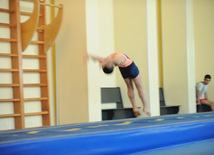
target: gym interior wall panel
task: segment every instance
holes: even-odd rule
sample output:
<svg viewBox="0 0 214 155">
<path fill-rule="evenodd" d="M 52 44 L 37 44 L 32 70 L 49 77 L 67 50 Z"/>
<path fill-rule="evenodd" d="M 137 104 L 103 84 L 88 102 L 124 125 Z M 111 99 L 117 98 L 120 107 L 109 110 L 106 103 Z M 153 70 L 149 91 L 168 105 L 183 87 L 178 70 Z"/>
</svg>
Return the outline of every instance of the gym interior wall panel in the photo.
<svg viewBox="0 0 214 155">
<path fill-rule="evenodd" d="M 11 65 L 11 59 L 6 57 L 0 57 L 0 68 L 4 68 L 11 69 L 12 68 Z"/>
<path fill-rule="evenodd" d="M 186 10 L 185 0 L 162 0 L 162 24 L 163 58 L 163 62 L 164 92 L 166 105 L 181 105 L 180 109 L 180 113 L 188 113 L 188 101 L 187 84 L 188 86 L 187 79 L 187 66 L 186 33 L 186 13 L 185 8 Z"/>
<path fill-rule="evenodd" d="M 0 83 L 4 84 L 8 83 L 12 83 L 12 73 L 2 72 L 0 74 Z"/>
<path fill-rule="evenodd" d="M 208 98 L 213 101 L 214 101 L 214 94 L 213 96 L 214 90 L 214 82 L 213 80 L 214 76 L 214 72 L 213 68 L 214 64 L 213 58 L 214 58 L 214 18 L 213 19 L 214 11 L 214 1 L 212 0 L 202 0 L 204 1 L 199 0 L 195 0 L 193 1 L 194 17 L 194 26 L 195 46 L 195 55 L 196 75 L 196 82 L 203 81 L 204 77 L 204 75 L 209 74 L 212 76 L 212 80 L 209 85 L 208 88 Z"/>
<path fill-rule="evenodd" d="M 23 83 L 27 84 L 34 83 L 40 83 L 40 77 L 39 73 L 23 73 Z"/>
<path fill-rule="evenodd" d="M 0 16 L 1 22 L 6 23 L 10 23 L 9 16 L 9 14 L 1 13 L 0 12 Z M 3 5 L 2 6 L 2 7 L 3 8 L 8 8 Z"/>
<path fill-rule="evenodd" d="M 1 126 L 0 130 L 7 130 L 14 129 L 15 128 L 14 119 L 15 118 L 0 118 L 0 124 L 1 124 L 0 128 Z"/>
<path fill-rule="evenodd" d="M 0 98 L 3 99 L 8 99 L 13 98 L 13 89 L 10 87 L 4 87 L 0 89 L 1 93 L 0 94 Z"/>
<path fill-rule="evenodd" d="M 11 49 L 10 43 L 4 42 L 0 42 L 0 46 L 2 50 L 2 53 L 10 53 Z"/>
<path fill-rule="evenodd" d="M 8 0 L 1 0 L 1 6 L 7 9 L 9 9 L 9 5 Z"/>
<path fill-rule="evenodd" d="M 10 36 L 10 28 L 6 27 L 1 27 L 0 30 L 0 37 L 3 38 L 8 38 L 9 40 Z"/>
<path fill-rule="evenodd" d="M 158 43 L 158 62 L 159 78 L 159 87 L 163 88 L 163 64 L 162 49 L 162 25 L 161 21 L 162 23 L 161 18 L 162 18 L 161 13 L 162 13 L 161 6 L 161 0 L 157 0 L 156 3 L 157 1 L 157 27 Z"/>
<path fill-rule="evenodd" d="M 88 117 L 89 114 L 88 109 L 88 101 L 87 65 L 83 63 L 83 57 L 86 53 L 86 19 L 85 4 L 85 0 L 55 0 L 56 4 L 63 4 L 64 7 L 62 24 L 57 39 L 57 43 L 56 47 L 57 51 L 57 70 L 58 82 L 57 86 L 58 96 L 59 124 L 65 124 L 81 122 L 87 122 L 89 118 Z"/>
<path fill-rule="evenodd" d="M 23 90 L 24 94 L 24 98 L 40 98 L 41 96 L 41 92 L 40 87 L 25 87 Z"/>
<path fill-rule="evenodd" d="M 147 100 L 149 99 L 148 92 L 149 94 L 148 75 L 148 65 L 147 42 L 147 25 L 146 4 L 146 0 L 114 0 L 114 23 L 115 45 L 115 51 L 127 54 L 130 58 L 134 60 L 140 71 L 142 78 L 142 80 L 146 94 Z M 126 85 L 118 69 L 117 68 L 116 79 L 116 83 L 121 89 L 123 101 L 125 107 L 132 107 L 127 94 L 127 90 Z M 135 91 L 135 96 L 137 105 L 142 107 L 142 103 L 139 97 L 136 88 Z"/>
<path fill-rule="evenodd" d="M 41 127 L 42 125 L 42 116 L 40 115 L 37 115 L 33 116 L 25 116 L 25 128 L 37 127 Z"/>
<path fill-rule="evenodd" d="M 0 107 L 0 114 L 13 114 L 14 112 L 14 107 L 13 102 L 1 102 Z"/>
<path fill-rule="evenodd" d="M 38 55 L 38 50 L 39 52 L 38 47 L 39 46 L 31 44 L 27 46 L 27 47 L 23 52 L 23 54 L 30 55 Z"/>
<path fill-rule="evenodd" d="M 28 102 L 24 102 L 24 112 L 27 113 L 37 112 L 41 112 L 42 108 L 42 106 L 41 101 L 26 101 Z"/>
<path fill-rule="evenodd" d="M 39 59 L 27 58 L 23 58 L 22 61 L 23 69 L 39 69 L 40 68 L 39 65 Z"/>
</svg>

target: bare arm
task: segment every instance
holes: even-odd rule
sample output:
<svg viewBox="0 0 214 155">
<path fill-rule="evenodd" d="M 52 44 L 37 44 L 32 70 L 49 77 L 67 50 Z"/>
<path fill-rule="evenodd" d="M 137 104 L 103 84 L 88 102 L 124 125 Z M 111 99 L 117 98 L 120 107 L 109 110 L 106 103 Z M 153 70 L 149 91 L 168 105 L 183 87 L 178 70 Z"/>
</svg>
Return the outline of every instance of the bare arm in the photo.
<svg viewBox="0 0 214 155">
<path fill-rule="evenodd" d="M 84 59 L 86 60 L 91 59 L 95 61 L 99 61 L 99 63 L 104 64 L 110 64 L 108 63 L 115 65 L 115 66 L 122 65 L 126 62 L 126 58 L 123 58 L 125 57 L 119 55 L 115 56 L 116 55 L 111 55 L 106 58 L 101 57 L 88 54 L 87 54 Z"/>
<path fill-rule="evenodd" d="M 97 56 L 92 56 L 94 55 L 87 54 L 85 57 L 86 60 L 91 59 L 95 61 L 99 61 L 101 64 L 104 58 Z"/>
<path fill-rule="evenodd" d="M 208 95 L 206 91 L 205 96 L 205 97 L 208 101 Z"/>
<path fill-rule="evenodd" d="M 197 104 L 201 105 L 200 100 L 201 91 L 199 90 L 197 90 Z"/>
</svg>

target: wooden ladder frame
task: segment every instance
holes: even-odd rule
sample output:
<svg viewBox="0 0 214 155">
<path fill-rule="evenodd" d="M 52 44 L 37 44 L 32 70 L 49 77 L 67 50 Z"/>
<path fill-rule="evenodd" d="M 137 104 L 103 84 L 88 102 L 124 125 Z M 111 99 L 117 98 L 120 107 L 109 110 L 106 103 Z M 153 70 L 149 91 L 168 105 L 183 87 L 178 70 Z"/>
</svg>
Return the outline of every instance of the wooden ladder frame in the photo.
<svg viewBox="0 0 214 155">
<path fill-rule="evenodd" d="M 23 85 L 22 74 L 23 76 L 22 69 L 21 42 L 18 40 L 21 40 L 20 27 L 20 16 L 19 11 L 16 10 L 19 8 L 19 1 L 17 0 L 8 0 L 9 4 L 9 9 L 5 9 L 1 8 L 0 12 L 9 13 L 10 17 L 10 24 L 1 23 L 0 25 L 10 27 L 10 39 L 0 38 L 0 41 L 9 42 L 10 42 L 11 49 L 11 53 L 9 54 L 0 53 L 0 56 L 6 57 L 10 57 L 11 59 L 12 65 L 11 63 L 12 68 L 10 69 L 0 69 L 1 72 L 11 72 L 12 74 L 12 84 L 0 84 L 0 87 L 12 87 L 13 89 L 13 98 L 11 99 L 0 99 L 0 102 L 13 102 L 14 112 L 14 114 L 10 114 L 0 115 L 0 118 L 3 118 L 14 117 L 15 129 L 20 129 L 24 128 L 24 111 L 23 106 L 24 108 L 23 95 Z"/>
<path fill-rule="evenodd" d="M 10 39 L 4 38 L 0 38 L 0 42 L 10 42 L 11 46 L 11 53 L 0 53 L 0 57 L 11 57 L 12 67 L 11 69 L 0 69 L 0 72 L 12 72 L 12 84 L 0 84 L 0 87 L 13 87 L 13 99 L 0 99 L 0 103 L 3 102 L 13 102 L 14 108 L 14 114 L 6 114 L 0 115 L 0 118 L 6 118 L 10 117 L 14 118 L 15 129 L 21 129 L 25 128 L 25 117 L 28 116 L 42 115 L 42 126 L 50 126 L 50 117 L 49 100 L 48 77 L 47 57 L 46 53 L 48 49 L 53 43 L 59 30 L 61 23 L 62 17 L 62 4 L 57 7 L 61 8 L 58 12 L 58 15 L 54 22 L 46 26 L 45 1 L 46 0 L 42 0 L 43 5 L 39 5 L 38 0 L 34 0 L 34 9 L 33 13 L 23 12 L 20 11 L 19 0 L 8 0 L 9 4 L 9 9 L 0 8 L 0 12 L 9 13 L 10 17 L 10 23 L 0 23 L 0 26 L 10 27 Z M 36 72 L 40 74 L 40 83 L 36 84 L 23 84 L 23 72 Z M 24 102 L 28 101 L 41 101 L 41 112 L 24 113 Z M 40 87 L 41 93 L 41 98 L 24 98 L 23 89 L 26 87 Z M 39 59 L 39 69 L 22 69 L 22 58 L 26 58 Z M 33 44 L 38 45 L 39 55 L 30 55 L 22 54 L 22 50 L 23 52 L 29 44 Z M 32 16 L 24 23 L 20 23 L 20 15 Z M 36 29 L 38 36 L 38 41 L 31 41 L 33 35 Z M 51 31 L 56 30 L 49 38 Z M 30 1 L 26 0 L 24 1 Z"/>
</svg>

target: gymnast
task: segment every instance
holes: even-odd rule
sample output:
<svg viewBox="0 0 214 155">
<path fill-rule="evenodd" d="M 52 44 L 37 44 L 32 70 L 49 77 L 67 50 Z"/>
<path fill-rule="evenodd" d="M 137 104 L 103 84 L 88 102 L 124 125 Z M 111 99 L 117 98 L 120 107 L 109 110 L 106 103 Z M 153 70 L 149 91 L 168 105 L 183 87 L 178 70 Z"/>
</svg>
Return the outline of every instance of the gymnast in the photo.
<svg viewBox="0 0 214 155">
<path fill-rule="evenodd" d="M 98 61 L 101 65 L 104 73 L 109 74 L 113 72 L 115 66 L 118 66 L 122 76 L 127 86 L 128 92 L 128 96 L 132 104 L 133 110 L 134 113 L 136 117 L 140 115 L 140 113 L 137 107 L 135 100 L 133 83 L 133 81 L 138 91 L 139 96 L 143 104 L 143 112 L 150 116 L 151 115 L 150 112 L 146 98 L 146 95 L 142 84 L 140 72 L 139 72 L 138 68 L 132 60 L 126 55 L 122 53 L 114 53 L 105 58 L 96 56 L 88 55 L 84 56 L 87 61 L 90 57 L 93 60 Z"/>
</svg>

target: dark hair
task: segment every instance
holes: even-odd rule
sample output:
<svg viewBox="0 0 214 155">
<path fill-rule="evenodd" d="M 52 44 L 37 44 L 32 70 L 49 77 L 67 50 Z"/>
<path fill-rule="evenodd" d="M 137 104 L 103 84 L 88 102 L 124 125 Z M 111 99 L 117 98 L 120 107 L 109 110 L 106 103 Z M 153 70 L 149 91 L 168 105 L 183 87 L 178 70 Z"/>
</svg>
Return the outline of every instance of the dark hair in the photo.
<svg viewBox="0 0 214 155">
<path fill-rule="evenodd" d="M 104 73 L 109 74 L 113 72 L 114 68 L 115 67 L 112 66 L 108 67 L 104 67 L 103 70 Z"/>
<path fill-rule="evenodd" d="M 211 79 L 211 77 L 208 73 L 207 75 L 205 75 L 204 79 L 209 78 L 207 79 Z"/>
</svg>

